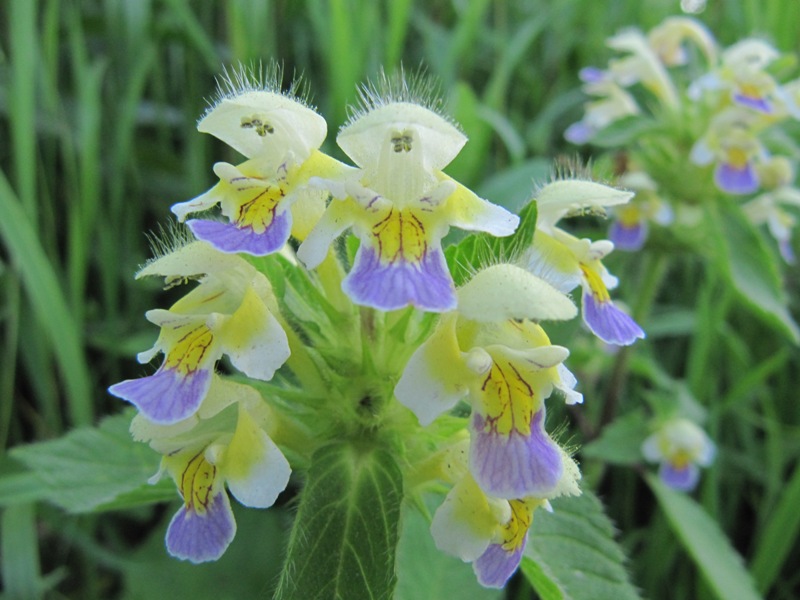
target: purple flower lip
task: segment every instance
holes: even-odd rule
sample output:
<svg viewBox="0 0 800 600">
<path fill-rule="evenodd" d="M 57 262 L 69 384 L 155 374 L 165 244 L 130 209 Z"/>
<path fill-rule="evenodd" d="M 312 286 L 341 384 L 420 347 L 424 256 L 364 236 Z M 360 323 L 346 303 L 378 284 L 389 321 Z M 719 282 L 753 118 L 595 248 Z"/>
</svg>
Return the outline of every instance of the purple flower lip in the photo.
<svg viewBox="0 0 800 600">
<path fill-rule="evenodd" d="M 749 162 L 742 167 L 738 167 L 726 162 L 723 162 L 718 164 L 714 174 L 714 179 L 715 183 L 719 189 L 730 194 L 741 195 L 749 194 L 758 190 L 759 186 L 759 180 L 753 165 Z"/>
<path fill-rule="evenodd" d="M 219 559 L 232 541 L 236 532 L 236 525 L 227 494 L 223 489 L 211 499 L 202 515 L 183 504 L 171 521 L 167 530 L 166 543 L 168 552 L 175 557 L 197 563 L 212 561 Z"/>
<path fill-rule="evenodd" d="M 470 451 L 470 469 L 476 481 L 484 492 L 495 497 L 509 499 L 523 498 L 531 496 L 546 497 L 554 490 L 560 479 L 563 471 L 562 455 L 558 447 L 543 429 L 544 408 L 531 415 L 531 435 L 525 436 L 514 430 L 507 436 L 501 435 L 493 431 L 485 432 L 486 418 L 475 412 L 471 423 L 472 439 Z"/>
<path fill-rule="evenodd" d="M 111 386 L 108 391 L 112 394 L 135 405 L 147 419 L 157 424 L 166 425 L 176 423 L 193 415 L 199 408 L 209 389 L 211 382 L 211 371 L 201 369 L 183 376 L 173 369 L 161 367 L 154 375 L 124 381 Z"/>
<path fill-rule="evenodd" d="M 599 83 L 607 79 L 608 76 L 606 72 L 596 67 L 585 67 L 579 71 L 578 75 L 581 80 L 586 83 Z"/>
<path fill-rule="evenodd" d="M 666 485 L 676 490 L 686 492 L 692 491 L 696 487 L 699 480 L 699 469 L 695 464 L 690 463 L 681 468 L 677 468 L 665 460 L 659 470 L 659 476 Z"/>
<path fill-rule="evenodd" d="M 519 566 L 527 541 L 527 534 L 524 542 L 511 552 L 506 551 L 501 544 L 491 544 L 479 558 L 473 562 L 473 569 L 481 585 L 492 588 L 502 588 Z"/>
<path fill-rule="evenodd" d="M 770 114 L 774 111 L 771 103 L 766 98 L 754 96 L 750 96 L 740 93 L 733 94 L 733 100 L 737 103 L 741 105 L 763 113 Z"/>
<path fill-rule="evenodd" d="M 188 226 L 198 239 L 208 242 L 217 249 L 226 253 L 234 253 L 241 252 L 256 256 L 264 256 L 281 250 L 289 237 L 291 229 L 291 213 L 287 210 L 276 215 L 274 219 L 263 233 L 256 233 L 251 226 L 239 227 L 236 224 L 210 220 L 194 219 L 187 222 Z"/>
<path fill-rule="evenodd" d="M 646 222 L 641 221 L 629 226 L 624 225 L 619 221 L 614 221 L 609 230 L 609 238 L 614 244 L 615 249 L 632 252 L 638 251 L 643 247 L 648 235 L 648 228 Z"/>
<path fill-rule="evenodd" d="M 399 260 L 392 263 L 383 263 L 374 249 L 362 247 L 357 254 L 353 268 L 343 282 L 343 288 L 355 303 L 389 311 L 412 305 L 420 309 L 435 312 L 444 312 L 455 309 L 457 304 L 454 285 L 446 265 L 442 252 L 438 249 L 426 252 L 421 261 L 416 264 Z"/>
<path fill-rule="evenodd" d="M 614 305 L 613 301 L 598 301 L 591 292 L 583 292 L 583 314 L 584 322 L 595 335 L 606 343 L 625 346 L 645 337 L 645 333 L 637 323 L 631 317 Z"/>
</svg>

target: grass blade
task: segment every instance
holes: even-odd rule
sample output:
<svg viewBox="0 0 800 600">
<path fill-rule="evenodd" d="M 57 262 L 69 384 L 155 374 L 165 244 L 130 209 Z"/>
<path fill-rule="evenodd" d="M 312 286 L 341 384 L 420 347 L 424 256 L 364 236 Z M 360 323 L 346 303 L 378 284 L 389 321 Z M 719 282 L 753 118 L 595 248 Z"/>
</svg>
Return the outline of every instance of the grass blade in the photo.
<svg viewBox="0 0 800 600">
<path fill-rule="evenodd" d="M 2 576 L 4 587 L 4 597 L 8 600 L 35 600 L 42 597 L 40 582 L 40 569 L 36 531 L 35 509 L 33 504 L 24 504 L 7 508 L 2 513 L 2 534 L 0 541 Z"/>
<path fill-rule="evenodd" d="M 39 320 L 48 336 L 66 386 L 70 416 L 74 425 L 86 425 L 92 422 L 92 399 L 90 379 L 83 349 L 81 334 L 69 309 L 54 270 L 40 244 L 35 231 L 7 180 L 4 173 L 0 172 L 0 209 L 5 217 L 0 220 L 0 234 L 18 271 L 26 293 Z"/>
</svg>

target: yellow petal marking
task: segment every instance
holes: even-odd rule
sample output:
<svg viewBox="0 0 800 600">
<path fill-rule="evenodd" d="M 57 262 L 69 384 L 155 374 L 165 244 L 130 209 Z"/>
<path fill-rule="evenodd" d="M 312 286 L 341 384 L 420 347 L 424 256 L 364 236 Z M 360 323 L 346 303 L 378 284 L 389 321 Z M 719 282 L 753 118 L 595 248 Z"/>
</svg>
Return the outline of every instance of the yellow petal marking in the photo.
<svg viewBox="0 0 800 600">
<path fill-rule="evenodd" d="M 279 178 L 272 180 L 264 178 L 243 176 L 233 178 L 225 182 L 225 200 L 234 206 L 232 219 L 239 228 L 251 227 L 255 233 L 259 234 L 264 232 L 274 220 L 279 202 L 286 196 L 288 189 L 286 168 L 284 164 L 279 170 Z"/>
<path fill-rule="evenodd" d="M 201 515 L 205 513 L 213 499 L 213 488 L 217 470 L 215 466 L 207 461 L 204 454 L 204 450 L 201 450 L 189 460 L 182 472 L 178 486 L 185 503 L 187 509 Z"/>
<path fill-rule="evenodd" d="M 412 263 L 417 263 L 422 261 L 428 251 L 428 243 L 425 223 L 411 210 L 401 210 L 391 207 L 372 227 L 371 235 L 376 249 L 382 262 L 393 263 L 397 261 Z"/>
<path fill-rule="evenodd" d="M 587 283 L 596 301 L 602 303 L 609 302 L 611 298 L 607 288 L 598 272 L 594 269 L 584 263 L 580 263 L 580 268 Z"/>
<path fill-rule="evenodd" d="M 164 366 L 166 368 L 175 369 L 180 375 L 185 376 L 195 372 L 203 362 L 209 351 L 214 341 L 214 335 L 205 324 L 190 323 L 176 327 L 167 333 L 168 337 L 176 340 L 167 351 Z"/>
<path fill-rule="evenodd" d="M 533 512 L 542 502 L 536 499 L 528 500 L 509 500 L 512 514 L 511 519 L 503 526 L 500 534 L 502 539 L 502 547 L 507 552 L 513 552 L 521 546 L 532 522 Z"/>
<path fill-rule="evenodd" d="M 485 430 L 508 436 L 513 430 L 525 436 L 529 436 L 531 432 L 530 424 L 534 405 L 535 389 L 523 376 L 519 369 L 509 360 L 493 356 L 493 363 L 481 386 L 483 410 L 486 416 Z"/>
<path fill-rule="evenodd" d="M 643 219 L 643 212 L 639 205 L 631 203 L 617 209 L 617 217 L 620 223 L 626 228 L 631 228 L 639 224 Z"/>
<path fill-rule="evenodd" d="M 733 147 L 726 150 L 727 158 L 726 162 L 736 169 L 741 170 L 745 168 L 749 161 L 748 154 L 744 149 L 737 147 Z"/>
</svg>

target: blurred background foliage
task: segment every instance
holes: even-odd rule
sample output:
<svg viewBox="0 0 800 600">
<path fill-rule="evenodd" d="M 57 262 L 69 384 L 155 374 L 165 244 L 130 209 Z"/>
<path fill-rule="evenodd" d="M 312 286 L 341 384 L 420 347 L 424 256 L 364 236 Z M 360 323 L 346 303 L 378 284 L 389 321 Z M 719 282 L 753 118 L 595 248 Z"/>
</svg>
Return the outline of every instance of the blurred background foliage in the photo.
<svg viewBox="0 0 800 600">
<path fill-rule="evenodd" d="M 91 424 L 124 408 L 104 391 L 109 384 L 142 372 L 131 357 L 151 344 L 157 332 L 141 318 L 147 309 L 164 303 L 158 286 L 134 281 L 132 275 L 150 254 L 146 233 L 171 220 L 169 206 L 206 190 L 213 183 L 212 162 L 237 159 L 194 127 L 224 65 L 279 60 L 288 82 L 297 73 L 308 83 L 312 101 L 330 123 L 326 150 L 339 157 L 333 140 L 360 83 L 384 68 L 424 69 L 440 82 L 448 111 L 463 127 L 471 141 L 447 172 L 495 202 L 517 208 L 538 181 L 546 180 L 554 157 L 576 151 L 562 140 L 565 127 L 579 118 L 583 100 L 576 71 L 608 60 L 604 39 L 632 24 L 645 30 L 681 10 L 678 1 L 654 0 L 431 0 L 230 0 L 223 2 L 176 0 L 4 0 L 0 5 L 0 425 L 1 571 L 5 598 L 68 598 L 249 597 L 266 594 L 276 578 L 289 511 L 237 511 L 241 536 L 220 563 L 196 568 L 168 559 L 163 551 L 164 506 L 72 517 L 34 498 L 8 448 L 57 437 L 72 428 Z M 708 430 L 721 448 L 720 460 L 705 478 L 698 497 L 751 567 L 760 591 L 775 598 L 795 598 L 800 580 L 796 538 L 800 497 L 800 418 L 798 414 L 798 351 L 746 314 L 720 308 L 732 299 L 689 258 L 674 262 L 652 316 L 643 323 L 650 336 L 646 350 L 632 355 L 625 404 L 635 405 L 638 395 L 651 393 L 660 372 L 673 373 L 709 413 Z M 621 530 L 635 582 L 649 598 L 713 598 L 693 569 L 643 481 L 628 469 L 607 469 L 588 458 L 583 467 Z M 762 34 L 782 51 L 797 51 L 800 4 L 797 0 L 711 0 L 700 16 L 724 46 L 751 34 Z M 583 364 L 587 419 L 602 422 L 603 398 L 620 392 L 610 372 L 612 357 L 590 358 L 586 349 Z M 635 256 L 614 256 L 609 269 L 642 277 L 651 266 L 639 265 Z M 534 594 L 519 577 L 505 597 L 528 598 Z M 795 269 L 786 284 L 796 304 L 799 277 Z"/>
</svg>

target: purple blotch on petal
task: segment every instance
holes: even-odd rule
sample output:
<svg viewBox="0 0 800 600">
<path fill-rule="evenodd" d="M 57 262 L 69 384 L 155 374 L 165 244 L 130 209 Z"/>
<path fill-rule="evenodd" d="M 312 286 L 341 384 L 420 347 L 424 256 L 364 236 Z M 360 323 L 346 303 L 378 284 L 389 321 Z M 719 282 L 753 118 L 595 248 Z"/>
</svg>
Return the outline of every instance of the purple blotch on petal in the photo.
<svg viewBox="0 0 800 600">
<path fill-rule="evenodd" d="M 696 486 L 699 480 L 699 468 L 694 464 L 690 463 L 683 468 L 676 468 L 668 462 L 663 462 L 659 470 L 659 475 L 662 481 L 668 486 L 675 490 L 687 492 L 692 491 Z"/>
<path fill-rule="evenodd" d="M 196 563 L 216 560 L 221 557 L 235 536 L 236 525 L 226 492 L 223 490 L 214 496 L 203 514 L 199 514 L 183 505 L 170 521 L 166 536 L 167 551 L 173 556 Z"/>
<path fill-rule="evenodd" d="M 209 389 L 211 381 L 211 370 L 198 370 L 185 376 L 180 375 L 174 369 L 162 368 L 151 376 L 123 381 L 110 387 L 108 392 L 135 405 L 147 419 L 155 423 L 165 425 L 175 423 L 191 416 L 198 410 Z"/>
<path fill-rule="evenodd" d="M 714 179 L 715 183 L 720 190 L 732 194 L 748 194 L 757 191 L 759 186 L 759 180 L 753 165 L 749 162 L 741 168 L 737 167 L 725 162 L 721 162 L 717 166 L 714 173 Z"/>
<path fill-rule="evenodd" d="M 771 114 L 773 111 L 771 103 L 766 98 L 746 95 L 739 93 L 733 94 L 733 100 L 737 103 L 741 105 L 763 113 Z"/>
<path fill-rule="evenodd" d="M 511 499 L 533 496 L 546 497 L 557 485 L 561 477 L 563 469 L 562 456 L 558 447 L 543 429 L 544 408 L 532 415 L 530 436 L 524 436 L 513 429 L 508 436 L 485 430 L 486 418 L 478 413 L 473 413 L 471 427 L 470 470 L 475 480 L 485 493 L 498 498 Z"/>
<path fill-rule="evenodd" d="M 614 244 L 614 248 L 625 251 L 637 251 L 642 248 L 647 238 L 648 232 L 648 227 L 646 221 L 640 221 L 631 226 L 624 225 L 619 221 L 614 221 L 609 229 L 609 238 Z"/>
<path fill-rule="evenodd" d="M 627 314 L 615 306 L 612 301 L 601 302 L 595 299 L 593 293 L 584 291 L 583 296 L 583 317 L 584 321 L 591 331 L 600 339 L 609 344 L 624 346 L 632 344 L 636 339 L 644 338 L 645 334 L 639 325 Z"/>
<path fill-rule="evenodd" d="M 420 263 L 412 263 L 399 260 L 388 264 L 382 263 L 376 251 L 362 245 L 359 249 L 352 269 L 343 282 L 343 289 L 355 303 L 383 310 L 393 310 L 412 305 L 420 309 L 435 312 L 443 312 L 455 309 L 457 304 L 454 285 L 441 251 L 437 249 L 426 253 Z"/>
<path fill-rule="evenodd" d="M 473 562 L 473 569 L 477 576 L 479 582 L 482 586 L 492 588 L 502 588 L 508 580 L 514 573 L 520 564 L 523 552 L 527 543 L 527 534 L 522 544 L 512 552 L 508 552 L 499 544 L 491 544 L 483 554 Z"/>
<path fill-rule="evenodd" d="M 188 226 L 198 239 L 208 242 L 217 249 L 226 253 L 234 253 L 241 252 L 257 256 L 264 256 L 281 250 L 289 237 L 291 229 L 291 215 L 290 211 L 285 210 L 278 214 L 264 232 L 256 233 L 251 226 L 239 227 L 232 223 L 225 223 L 218 221 L 194 219 L 187 222 Z"/>
</svg>

